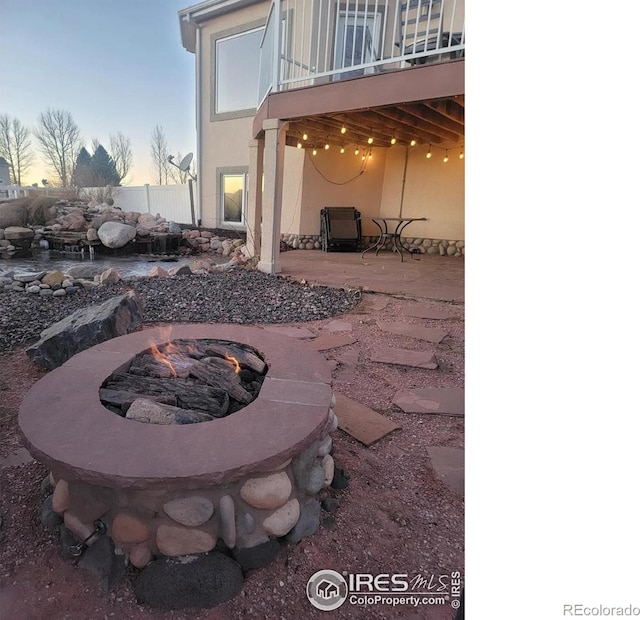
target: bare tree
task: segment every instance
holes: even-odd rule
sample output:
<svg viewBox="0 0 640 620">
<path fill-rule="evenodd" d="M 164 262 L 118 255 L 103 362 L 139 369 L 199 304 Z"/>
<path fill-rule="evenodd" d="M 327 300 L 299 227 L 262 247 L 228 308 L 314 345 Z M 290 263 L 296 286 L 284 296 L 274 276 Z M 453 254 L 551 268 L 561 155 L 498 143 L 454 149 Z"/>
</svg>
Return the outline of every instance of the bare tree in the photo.
<svg viewBox="0 0 640 620">
<path fill-rule="evenodd" d="M 120 132 L 115 135 L 110 135 L 110 145 L 111 155 L 116 166 L 116 170 L 121 179 L 120 183 L 125 185 L 125 178 L 131 169 L 132 167 L 133 159 L 130 139 L 126 137 Z"/>
<path fill-rule="evenodd" d="M 68 111 L 48 109 L 39 115 L 37 128 L 34 134 L 39 144 L 45 160 L 53 169 L 63 187 L 69 187 L 75 161 L 82 144 L 79 128 Z"/>
<path fill-rule="evenodd" d="M 10 118 L 6 113 L 0 116 L 0 156 L 4 158 L 9 165 L 10 176 L 12 184 L 22 185 L 22 178 L 33 163 L 33 153 L 30 138 L 30 131 L 16 118 Z"/>
<path fill-rule="evenodd" d="M 158 180 L 159 185 L 167 184 L 169 175 L 168 152 L 167 140 L 162 126 L 158 125 L 154 127 L 151 139 L 151 154 L 154 167 Z"/>
</svg>

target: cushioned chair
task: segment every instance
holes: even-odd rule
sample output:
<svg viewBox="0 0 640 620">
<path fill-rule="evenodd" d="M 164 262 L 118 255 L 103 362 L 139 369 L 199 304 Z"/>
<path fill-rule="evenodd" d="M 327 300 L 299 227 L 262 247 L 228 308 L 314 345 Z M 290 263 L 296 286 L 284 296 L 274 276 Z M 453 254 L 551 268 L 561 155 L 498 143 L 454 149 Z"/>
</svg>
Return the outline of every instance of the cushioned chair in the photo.
<svg viewBox="0 0 640 620">
<path fill-rule="evenodd" d="M 320 226 L 321 224 L 321 240 L 322 248 L 325 252 L 334 251 L 359 251 L 361 246 L 362 239 L 360 213 L 354 207 L 326 207 L 321 210 Z"/>
</svg>

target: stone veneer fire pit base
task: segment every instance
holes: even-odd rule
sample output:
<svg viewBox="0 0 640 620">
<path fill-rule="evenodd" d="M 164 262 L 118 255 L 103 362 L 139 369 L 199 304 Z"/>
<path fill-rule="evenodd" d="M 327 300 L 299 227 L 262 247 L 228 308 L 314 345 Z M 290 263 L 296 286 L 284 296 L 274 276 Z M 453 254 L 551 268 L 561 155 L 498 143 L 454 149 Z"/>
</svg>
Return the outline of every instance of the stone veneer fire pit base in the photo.
<svg viewBox="0 0 640 620">
<path fill-rule="evenodd" d="M 103 524 L 118 553 L 139 569 L 155 560 L 205 554 L 220 546 L 230 549 L 235 557 L 255 562 L 247 552 L 267 550 L 278 537 L 295 542 L 317 530 L 320 510 L 317 494 L 332 483 L 334 472 L 330 432 L 337 427 L 329 368 L 324 358 L 301 342 L 252 327 L 193 324 L 141 331 L 104 342 L 77 355 L 39 381 L 25 397 L 18 417 L 26 445 L 32 455 L 50 469 L 53 492 L 49 500 L 51 510 L 62 518 L 65 528 L 81 543 Z M 153 425 L 127 420 L 109 411 L 99 402 L 99 388 L 106 378 L 152 344 L 160 345 L 176 339 L 219 339 L 248 345 L 259 351 L 269 368 L 259 396 L 243 409 L 225 418 L 188 425 Z M 99 534 L 85 543 L 87 548 L 101 538 Z"/>
</svg>

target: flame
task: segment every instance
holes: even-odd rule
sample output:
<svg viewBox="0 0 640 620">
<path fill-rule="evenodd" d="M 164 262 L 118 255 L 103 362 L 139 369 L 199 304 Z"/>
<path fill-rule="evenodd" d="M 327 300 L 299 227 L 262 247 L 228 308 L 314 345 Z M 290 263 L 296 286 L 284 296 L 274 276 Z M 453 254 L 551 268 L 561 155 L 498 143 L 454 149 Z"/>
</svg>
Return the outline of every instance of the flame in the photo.
<svg viewBox="0 0 640 620">
<path fill-rule="evenodd" d="M 240 374 L 240 365 L 238 361 L 235 357 L 225 354 L 225 359 L 234 365 L 235 367 L 234 369 L 236 374 Z"/>
<path fill-rule="evenodd" d="M 177 378 L 177 373 L 175 369 L 168 358 L 166 354 L 160 352 L 156 344 L 151 342 L 150 350 L 153 357 L 166 366 L 167 366 L 173 378 Z M 171 343 L 168 345 L 171 346 Z"/>
</svg>

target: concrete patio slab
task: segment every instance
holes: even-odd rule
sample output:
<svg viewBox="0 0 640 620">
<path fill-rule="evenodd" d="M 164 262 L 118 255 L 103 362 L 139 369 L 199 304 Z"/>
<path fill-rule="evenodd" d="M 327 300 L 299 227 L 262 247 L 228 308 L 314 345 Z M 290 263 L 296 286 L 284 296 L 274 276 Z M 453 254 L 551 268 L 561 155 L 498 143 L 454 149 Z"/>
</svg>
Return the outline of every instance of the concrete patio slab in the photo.
<svg viewBox="0 0 640 620">
<path fill-rule="evenodd" d="M 338 419 L 338 427 L 368 447 L 393 431 L 400 428 L 397 424 L 369 408 L 339 393 L 334 393 L 336 398 L 335 413 Z"/>
<path fill-rule="evenodd" d="M 351 336 L 344 333 L 331 333 L 329 334 L 322 335 L 309 342 L 309 345 L 318 351 L 322 351 L 349 345 L 353 344 L 357 341 Z"/>
<path fill-rule="evenodd" d="M 372 353 L 371 357 L 371 361 L 395 365 L 409 366 L 417 368 L 430 369 L 437 369 L 438 365 L 433 351 L 418 351 L 396 348 L 379 348 Z"/>
<path fill-rule="evenodd" d="M 440 343 L 448 335 L 447 331 L 437 328 L 429 328 L 410 324 L 391 322 L 377 321 L 378 327 L 383 331 L 397 335 L 406 336 L 423 340 L 432 343 Z"/>
<path fill-rule="evenodd" d="M 424 388 L 419 389 L 400 391 L 396 393 L 393 399 L 393 404 L 397 406 L 406 413 L 415 413 L 436 414 L 460 416 L 464 416 L 464 389 L 460 388 Z"/>
<path fill-rule="evenodd" d="M 449 489 L 458 494 L 464 496 L 465 486 L 464 449 L 438 446 L 432 446 L 427 448 L 427 452 L 432 466 L 436 474 Z"/>
</svg>

